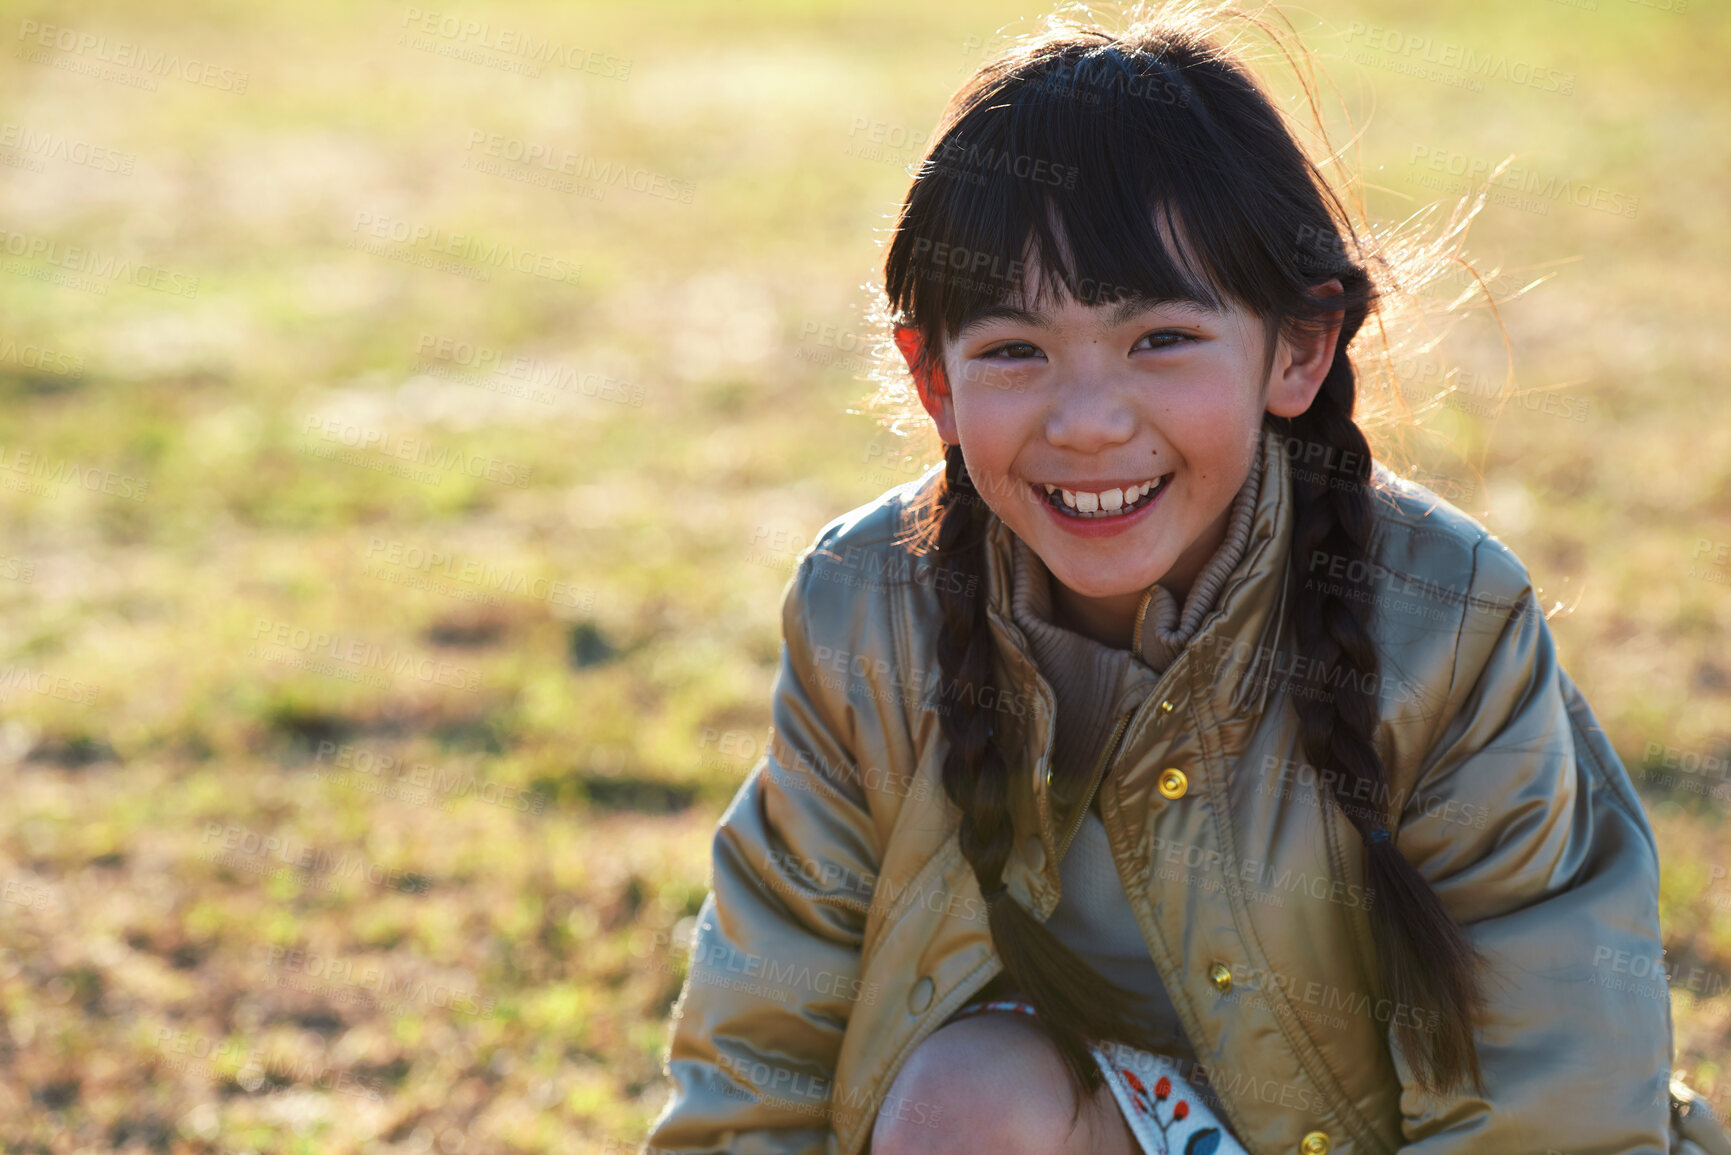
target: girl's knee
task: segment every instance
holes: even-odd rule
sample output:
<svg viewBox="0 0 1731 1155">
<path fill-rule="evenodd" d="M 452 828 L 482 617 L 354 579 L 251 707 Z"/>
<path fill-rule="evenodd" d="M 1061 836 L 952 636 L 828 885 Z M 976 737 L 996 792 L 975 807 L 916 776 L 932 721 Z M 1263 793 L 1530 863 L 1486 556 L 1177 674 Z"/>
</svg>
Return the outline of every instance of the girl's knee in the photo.
<svg viewBox="0 0 1731 1155">
<path fill-rule="evenodd" d="M 1114 1150 L 1116 1135 L 1103 1134 L 1103 1126 L 1116 1126 L 1129 1136 L 1108 1092 L 1103 1092 L 1104 1117 L 1099 1097 L 1078 1112 L 1069 1077 L 1055 1048 L 1035 1024 L 1017 1013 L 987 1013 L 942 1027 L 921 1044 L 903 1065 L 878 1112 L 871 1145 L 872 1155 L 940 1155 L 950 1152 L 992 1151 L 995 1155 Z"/>
</svg>

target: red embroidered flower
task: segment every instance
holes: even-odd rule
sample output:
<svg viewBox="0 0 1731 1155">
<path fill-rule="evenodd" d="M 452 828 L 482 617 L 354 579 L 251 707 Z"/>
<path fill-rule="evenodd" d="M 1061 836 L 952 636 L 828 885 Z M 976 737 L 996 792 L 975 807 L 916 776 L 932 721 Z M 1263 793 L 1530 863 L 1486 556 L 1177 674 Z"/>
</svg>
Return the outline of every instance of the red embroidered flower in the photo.
<svg viewBox="0 0 1731 1155">
<path fill-rule="evenodd" d="M 1174 1115 L 1174 1121 L 1181 1120 L 1187 1117 L 1189 1110 L 1188 1102 L 1180 1100 L 1175 1106 Z"/>
<path fill-rule="evenodd" d="M 1162 1076 L 1156 1084 L 1155 1093 L 1157 1099 L 1164 1100 L 1170 1092 L 1171 1086 L 1169 1078 Z"/>
<path fill-rule="evenodd" d="M 1120 1071 L 1125 1077 L 1130 1086 L 1138 1093 L 1146 1094 L 1146 1089 L 1140 1079 L 1133 1071 L 1121 1067 Z M 1157 1091 L 1158 1097 L 1164 1098 L 1165 1091 Z M 1162 1085 L 1166 1081 L 1162 1079 Z"/>
</svg>

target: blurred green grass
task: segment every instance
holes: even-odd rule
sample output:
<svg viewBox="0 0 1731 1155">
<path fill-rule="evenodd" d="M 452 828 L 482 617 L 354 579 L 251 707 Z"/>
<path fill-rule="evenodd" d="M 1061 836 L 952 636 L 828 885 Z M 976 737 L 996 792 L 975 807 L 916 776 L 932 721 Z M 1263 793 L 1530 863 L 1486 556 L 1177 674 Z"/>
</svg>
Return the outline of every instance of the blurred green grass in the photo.
<svg viewBox="0 0 1731 1155">
<path fill-rule="evenodd" d="M 683 965 L 669 942 L 702 900 L 711 825 L 763 746 L 783 581 L 815 529 L 933 460 L 872 423 L 856 357 L 879 238 L 918 151 L 873 153 L 873 135 L 922 134 L 995 32 L 1039 7 L 838 3 L 467 5 L 451 12 L 629 61 L 625 79 L 561 69 L 530 77 L 399 45 L 413 5 L 181 3 L 139 11 L 121 4 L 1 5 L 0 122 L 133 157 L 125 171 L 0 149 L 0 229 L 198 278 L 196 296 L 109 281 L 103 294 L 41 280 L 54 266 L 8 253 L 0 270 L 0 616 L 8 640 L 0 705 L 0 1018 L 0 1144 L 8 1150 L 537 1152 L 632 1149 L 665 1095 L 656 1066 Z M 1545 0 L 1434 6 L 1320 3 L 1300 21 L 1353 111 L 1372 215 L 1397 220 L 1441 194 L 1429 157 L 1517 163 L 1639 204 L 1632 217 L 1564 203 L 1487 206 L 1470 247 L 1485 264 L 1557 275 L 1502 311 L 1524 388 L 1563 388 L 1584 420 L 1511 403 L 1494 419 L 1444 406 L 1411 465 L 1455 479 L 1459 502 L 1517 548 L 1545 590 L 1564 657 L 1638 779 L 1665 850 L 1664 919 L 1672 959 L 1718 978 L 1677 1004 L 1681 1064 L 1725 1105 L 1731 932 L 1721 779 L 1662 771 L 1666 756 L 1724 757 L 1731 729 L 1731 600 L 1714 544 L 1731 541 L 1731 424 L 1724 390 L 1731 234 L 1722 217 L 1731 98 L 1721 80 L 1726 12 L 1601 0 L 1593 10 Z M 1490 79 L 1479 93 L 1342 59 L 1392 30 L 1573 73 L 1570 96 Z M 244 71 L 244 93 L 161 76 L 154 92 L 70 70 L 90 53 L 16 54 L 31 20 Z M 486 281 L 354 249 L 360 213 L 580 263 L 575 285 L 454 258 Z M 475 169 L 475 134 L 498 134 L 690 186 L 690 203 L 618 185 L 569 193 Z M 370 431 L 507 463 L 522 486 L 443 469 L 428 483 L 313 455 L 327 429 Z M 545 400 L 505 396 L 498 377 L 420 355 L 444 338 L 572 372 Z M 297 630 L 334 636 L 408 667 L 288 666 Z M 1501 341 L 1482 320 L 1460 330 L 1450 362 L 1501 380 Z M 348 977 L 318 991 L 292 989 L 294 949 Z M 220 855 L 251 836 L 323 867 L 299 872 L 267 853 Z"/>
</svg>

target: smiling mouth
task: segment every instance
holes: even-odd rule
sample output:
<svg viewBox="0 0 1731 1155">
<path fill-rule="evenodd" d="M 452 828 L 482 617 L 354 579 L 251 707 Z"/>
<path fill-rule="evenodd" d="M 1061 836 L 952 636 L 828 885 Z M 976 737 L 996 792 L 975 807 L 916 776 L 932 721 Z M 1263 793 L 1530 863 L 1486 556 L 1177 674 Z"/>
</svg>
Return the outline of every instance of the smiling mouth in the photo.
<svg viewBox="0 0 1731 1155">
<path fill-rule="evenodd" d="M 1153 502 L 1169 483 L 1174 475 L 1170 473 L 1127 488 L 1115 488 L 1099 492 L 1069 490 L 1051 483 L 1042 483 L 1045 500 L 1063 515 L 1082 520 L 1101 520 L 1125 516 Z"/>
</svg>

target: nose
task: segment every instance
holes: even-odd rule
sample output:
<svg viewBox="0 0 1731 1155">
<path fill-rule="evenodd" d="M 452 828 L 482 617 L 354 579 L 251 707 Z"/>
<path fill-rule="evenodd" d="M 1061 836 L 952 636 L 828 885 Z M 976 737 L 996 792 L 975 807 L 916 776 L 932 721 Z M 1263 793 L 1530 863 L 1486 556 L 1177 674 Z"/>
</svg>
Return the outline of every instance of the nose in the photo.
<svg viewBox="0 0 1731 1155">
<path fill-rule="evenodd" d="M 1108 374 L 1087 374 L 1073 378 L 1056 391 L 1045 421 L 1046 438 L 1052 445 L 1082 454 L 1092 454 L 1126 443 L 1134 437 L 1137 426 L 1137 415 L 1128 390 Z"/>
</svg>

